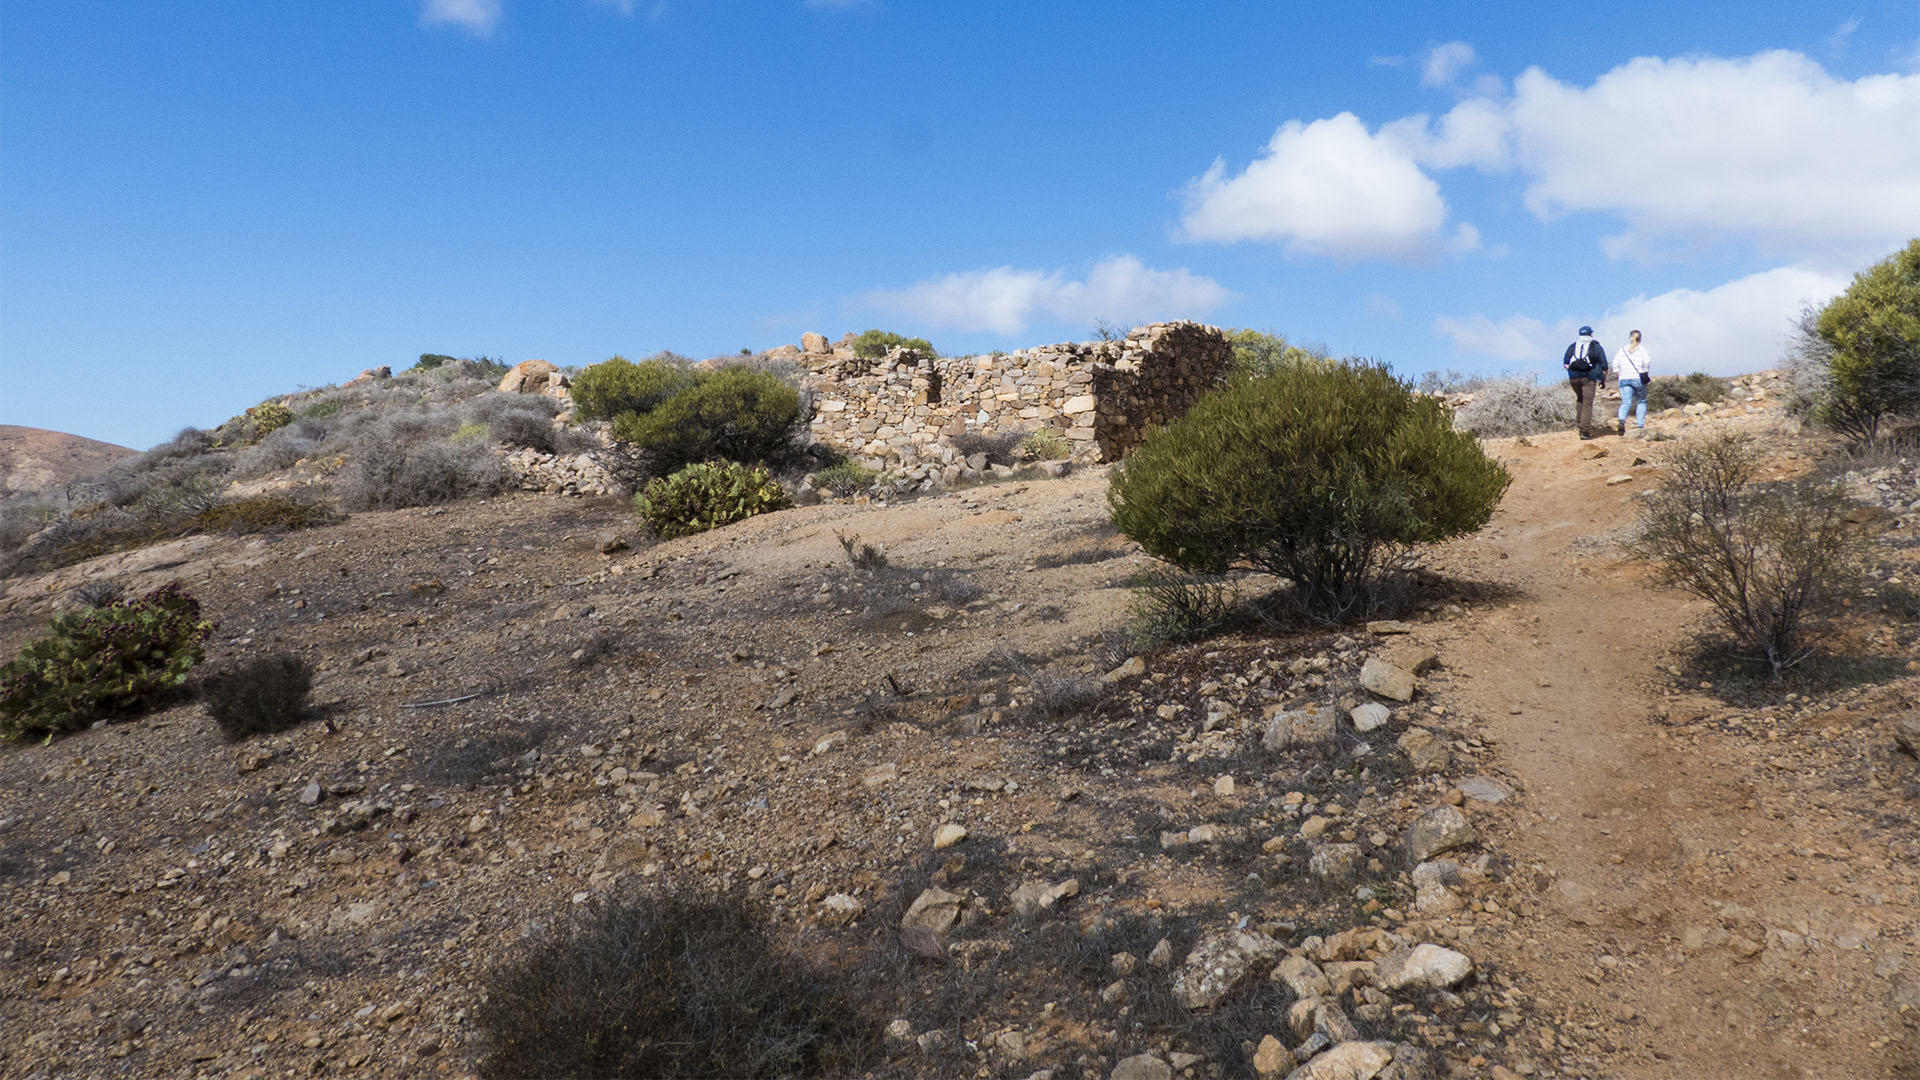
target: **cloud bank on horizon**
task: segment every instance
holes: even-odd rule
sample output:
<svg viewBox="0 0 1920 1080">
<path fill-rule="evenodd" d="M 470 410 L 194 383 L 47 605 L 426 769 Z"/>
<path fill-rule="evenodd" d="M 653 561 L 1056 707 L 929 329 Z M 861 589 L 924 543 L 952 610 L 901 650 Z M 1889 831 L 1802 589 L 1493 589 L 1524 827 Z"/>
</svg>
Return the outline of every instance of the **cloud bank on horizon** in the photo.
<svg viewBox="0 0 1920 1080">
<path fill-rule="evenodd" d="M 1619 299 L 1599 314 L 1439 314 L 1432 328 L 1461 354 L 1520 366 L 1550 354 L 1583 321 L 1603 324 L 1622 337 L 1631 322 L 1699 365 L 1732 372 L 1778 356 L 1799 310 L 1842 292 L 1854 271 L 1920 233 L 1920 74 L 1880 74 L 1842 81 L 1803 54 L 1777 49 L 1745 58 L 1634 58 L 1580 87 L 1530 67 L 1511 82 L 1471 73 L 1477 52 L 1459 40 L 1431 48 L 1419 70 L 1423 87 L 1456 90 L 1461 99 L 1442 115 L 1413 114 L 1370 128 L 1354 113 L 1282 122 L 1257 158 L 1236 171 L 1220 156 L 1182 189 L 1175 239 L 1193 244 L 1272 243 L 1291 257 L 1351 265 L 1375 260 L 1459 272 L 1474 259 L 1499 259 L 1506 247 L 1452 211 L 1442 180 L 1465 169 L 1508 188 L 1544 227 L 1579 214 L 1602 214 L 1618 224 L 1593 250 L 1568 256 L 1640 264 L 1684 262 L 1696 251 L 1729 244 L 1779 265 L 1718 284 Z M 868 292 L 863 304 L 943 325 L 1018 333 L 1036 308 L 1084 318 L 1095 308 L 1117 312 L 1180 311 L 1202 316 L 1234 297 L 1230 287 L 1184 268 L 1148 272 L 1136 259 L 1127 267 L 1126 286 L 1062 283 L 1057 274 L 1006 268 L 952 274 L 901 289 Z"/>
</svg>

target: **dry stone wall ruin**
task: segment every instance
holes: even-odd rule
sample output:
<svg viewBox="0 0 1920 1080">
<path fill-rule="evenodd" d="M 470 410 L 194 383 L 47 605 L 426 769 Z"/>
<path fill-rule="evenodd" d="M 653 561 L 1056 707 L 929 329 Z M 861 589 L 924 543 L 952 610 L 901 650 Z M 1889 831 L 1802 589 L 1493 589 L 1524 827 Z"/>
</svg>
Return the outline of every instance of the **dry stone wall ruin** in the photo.
<svg viewBox="0 0 1920 1080">
<path fill-rule="evenodd" d="M 1189 321 L 1140 326 L 1118 340 L 1048 345 L 1003 354 L 944 358 L 897 350 L 881 361 L 855 358 L 849 341 L 829 349 L 821 336 L 809 334 L 795 358 L 808 367 L 807 384 L 814 394 L 813 437 L 876 465 L 940 483 L 957 480 L 967 465 L 952 440 L 961 434 L 1002 435 L 1054 428 L 1068 440 L 1075 462 L 1113 461 L 1140 443 L 1151 429 L 1176 419 L 1217 382 L 1231 359 L 1231 345 L 1222 330 Z"/>
</svg>

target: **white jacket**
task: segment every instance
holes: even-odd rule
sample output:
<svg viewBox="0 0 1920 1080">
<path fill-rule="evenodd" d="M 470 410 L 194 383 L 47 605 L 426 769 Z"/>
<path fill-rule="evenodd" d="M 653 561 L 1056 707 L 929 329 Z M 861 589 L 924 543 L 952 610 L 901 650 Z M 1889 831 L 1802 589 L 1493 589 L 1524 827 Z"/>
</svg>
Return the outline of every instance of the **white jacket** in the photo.
<svg viewBox="0 0 1920 1080">
<path fill-rule="evenodd" d="M 1650 370 L 1650 355 L 1645 345 L 1636 346 L 1630 345 L 1622 347 L 1615 357 L 1620 377 L 1633 379 L 1639 381 L 1645 381 Z"/>
</svg>

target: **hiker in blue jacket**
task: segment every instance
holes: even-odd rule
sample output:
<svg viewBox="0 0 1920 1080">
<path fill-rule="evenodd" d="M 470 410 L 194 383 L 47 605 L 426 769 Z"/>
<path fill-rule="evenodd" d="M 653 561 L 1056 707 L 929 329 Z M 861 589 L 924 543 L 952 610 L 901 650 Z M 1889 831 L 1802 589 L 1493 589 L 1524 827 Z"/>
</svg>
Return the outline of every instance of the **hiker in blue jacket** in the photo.
<svg viewBox="0 0 1920 1080">
<path fill-rule="evenodd" d="M 1576 340 L 1568 346 L 1563 358 L 1563 365 L 1577 400 L 1577 426 L 1582 440 L 1595 437 L 1592 421 L 1593 403 L 1599 389 L 1604 388 L 1607 371 L 1607 358 L 1602 346 L 1595 340 L 1591 326 L 1581 326 Z"/>
</svg>

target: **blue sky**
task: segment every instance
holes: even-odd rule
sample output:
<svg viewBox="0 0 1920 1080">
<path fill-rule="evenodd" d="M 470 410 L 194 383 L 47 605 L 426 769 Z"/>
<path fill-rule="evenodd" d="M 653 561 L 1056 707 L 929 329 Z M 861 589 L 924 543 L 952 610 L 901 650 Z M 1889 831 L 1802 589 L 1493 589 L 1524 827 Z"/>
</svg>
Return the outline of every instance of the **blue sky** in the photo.
<svg viewBox="0 0 1920 1080">
<path fill-rule="evenodd" d="M 1582 322 L 1610 345 L 1642 328 L 1658 370 L 1736 372 L 1770 366 L 1799 307 L 1842 290 L 1854 272 L 1920 234 L 1920 3 L 1749 4 L 1365 5 L 799 0 L 370 0 L 355 4 L 6 0 L 0 12 L 0 420 L 146 448 L 186 425 L 211 426 L 266 397 L 434 352 L 578 364 L 669 349 L 699 357 L 882 326 L 960 353 L 1092 337 L 1094 326 L 1187 316 L 1389 361 L 1400 373 L 1556 371 L 1560 348 Z"/>
</svg>

